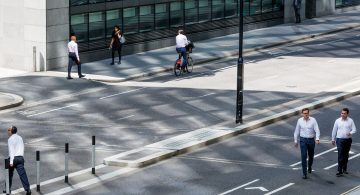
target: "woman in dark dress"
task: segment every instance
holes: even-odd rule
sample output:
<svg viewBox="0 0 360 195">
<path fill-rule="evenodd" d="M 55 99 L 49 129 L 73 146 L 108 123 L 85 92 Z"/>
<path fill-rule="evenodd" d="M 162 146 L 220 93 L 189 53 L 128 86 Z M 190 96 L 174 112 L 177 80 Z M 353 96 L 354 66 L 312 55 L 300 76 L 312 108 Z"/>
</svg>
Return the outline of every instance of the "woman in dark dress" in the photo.
<svg viewBox="0 0 360 195">
<path fill-rule="evenodd" d="M 120 40 L 123 35 L 121 31 L 119 26 L 115 26 L 113 31 L 112 33 L 112 37 L 110 45 L 110 49 L 112 49 L 112 61 L 111 65 L 114 65 L 115 52 L 117 51 L 119 57 L 119 61 L 118 64 L 121 64 L 121 58 L 122 42 L 121 44 Z"/>
</svg>

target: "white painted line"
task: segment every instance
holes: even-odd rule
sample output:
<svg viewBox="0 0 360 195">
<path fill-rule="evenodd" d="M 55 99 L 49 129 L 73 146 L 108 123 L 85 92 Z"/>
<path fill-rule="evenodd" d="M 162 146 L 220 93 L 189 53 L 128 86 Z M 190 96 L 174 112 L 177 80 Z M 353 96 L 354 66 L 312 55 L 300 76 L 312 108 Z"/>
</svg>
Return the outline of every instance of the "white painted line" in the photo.
<svg viewBox="0 0 360 195">
<path fill-rule="evenodd" d="M 24 143 L 27 144 L 31 144 L 42 141 L 48 139 L 47 137 L 38 139 L 28 142 Z"/>
<path fill-rule="evenodd" d="M 131 90 L 115 94 L 99 98 L 100 99 L 104 99 L 120 95 L 129 93 L 141 90 L 141 89 L 145 89 L 147 87 L 142 87 L 140 88 Z"/>
<path fill-rule="evenodd" d="M 138 168 L 122 168 L 122 169 L 103 175 L 99 176 L 94 178 L 77 184 L 72 186 L 63 188 L 59 190 L 46 194 L 48 195 L 57 195 L 69 193 L 73 191 L 77 190 L 102 182 L 106 180 L 108 180 L 125 173 L 128 173 L 137 169 Z"/>
<path fill-rule="evenodd" d="M 131 115 L 118 119 L 119 120 L 127 119 L 135 116 L 136 115 Z"/>
<path fill-rule="evenodd" d="M 343 39 L 337 39 L 339 40 L 335 40 L 323 43 L 319 44 L 320 45 L 324 45 L 334 43 L 345 40 Z"/>
<path fill-rule="evenodd" d="M 47 111 L 38 113 L 36 114 L 29 115 L 26 117 L 30 117 L 37 116 L 42 114 L 49 113 L 55 111 L 61 110 L 66 108 L 73 107 L 79 104 L 73 104 L 71 105 L 70 105 L 63 107 Z"/>
<path fill-rule="evenodd" d="M 335 147 L 333 148 L 332 148 L 323 152 L 316 155 L 313 157 L 315 158 L 322 155 L 332 151 L 338 148 Z M 301 164 L 301 161 L 298 162 L 291 165 L 289 166 L 293 167 L 297 165 Z"/>
<path fill-rule="evenodd" d="M 198 98 L 202 98 L 208 96 L 216 94 L 214 93 L 211 93 L 197 97 Z"/>
<path fill-rule="evenodd" d="M 286 185 L 272 191 L 265 194 L 263 195 L 270 195 L 282 190 L 291 186 L 295 184 L 294 183 L 290 183 Z"/>
<path fill-rule="evenodd" d="M 360 35 L 359 33 L 358 35 L 355 36 L 358 37 L 360 36 Z"/>
<path fill-rule="evenodd" d="M 262 191 L 265 192 L 270 191 L 263 187 L 248 187 L 244 189 L 248 190 L 252 190 L 257 189 Z"/>
<path fill-rule="evenodd" d="M 256 179 L 252 181 L 247 183 L 240 186 L 227 191 L 220 194 L 218 195 L 225 195 L 237 190 L 244 187 L 256 182 L 260 180 L 258 179 Z"/>
<path fill-rule="evenodd" d="M 60 177 L 55 178 L 45 181 L 41 182 L 40 185 L 40 186 L 44 186 L 49 184 L 64 180 L 64 176 L 60 176 Z M 91 171 L 91 167 L 77 172 L 71 173 L 68 176 L 70 177 L 68 178 L 73 177 L 86 173 L 90 173 Z M 25 189 L 22 188 L 12 191 L 12 194 L 16 194 L 22 192 L 24 192 L 24 190 Z M 106 167 L 106 165 L 102 164 L 95 167 L 96 170 Z M 34 184 L 30 186 L 30 189 L 34 189 L 38 186 L 35 184 Z"/>
<path fill-rule="evenodd" d="M 338 165 L 338 163 L 334 164 L 324 168 L 324 170 L 327 170 L 334 167 Z M 353 156 L 348 159 L 349 160 L 356 158 L 356 157 L 360 156 L 360 152 L 359 154 Z"/>
</svg>

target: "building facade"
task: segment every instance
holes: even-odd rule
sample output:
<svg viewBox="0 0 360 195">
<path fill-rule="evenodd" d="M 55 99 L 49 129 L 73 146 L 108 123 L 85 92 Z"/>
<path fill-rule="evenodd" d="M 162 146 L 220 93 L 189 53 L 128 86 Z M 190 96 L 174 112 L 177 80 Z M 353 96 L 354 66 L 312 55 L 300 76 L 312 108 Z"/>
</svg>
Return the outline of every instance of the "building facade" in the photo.
<svg viewBox="0 0 360 195">
<path fill-rule="evenodd" d="M 174 45 L 174 38 L 178 29 L 184 29 L 190 39 L 196 41 L 238 32 L 239 4 L 241 0 L 30 0 L 1 0 L 0 5 L 0 67 L 13 68 L 28 71 L 41 71 L 67 66 L 67 54 L 66 45 L 71 33 L 76 34 L 78 38 L 82 61 L 86 62 L 109 58 L 109 45 L 112 31 L 115 25 L 119 25 L 123 31 L 127 40 L 126 46 L 123 51 L 125 55 Z M 244 0 L 244 31 L 293 21 L 293 9 L 291 4 L 292 0 Z M 336 8 L 341 8 L 360 4 L 360 0 L 303 0 L 303 17 L 315 17 L 334 13 Z"/>
</svg>

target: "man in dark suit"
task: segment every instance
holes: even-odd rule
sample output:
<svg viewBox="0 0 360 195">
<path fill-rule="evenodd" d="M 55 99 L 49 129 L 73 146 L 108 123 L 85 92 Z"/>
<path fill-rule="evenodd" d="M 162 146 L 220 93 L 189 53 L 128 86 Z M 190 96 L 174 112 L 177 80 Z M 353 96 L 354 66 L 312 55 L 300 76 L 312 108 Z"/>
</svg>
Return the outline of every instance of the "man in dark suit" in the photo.
<svg viewBox="0 0 360 195">
<path fill-rule="evenodd" d="M 301 0 L 293 0 L 293 5 L 295 13 L 295 17 L 296 19 L 295 23 L 301 23 L 301 17 L 300 13 L 301 9 Z"/>
</svg>

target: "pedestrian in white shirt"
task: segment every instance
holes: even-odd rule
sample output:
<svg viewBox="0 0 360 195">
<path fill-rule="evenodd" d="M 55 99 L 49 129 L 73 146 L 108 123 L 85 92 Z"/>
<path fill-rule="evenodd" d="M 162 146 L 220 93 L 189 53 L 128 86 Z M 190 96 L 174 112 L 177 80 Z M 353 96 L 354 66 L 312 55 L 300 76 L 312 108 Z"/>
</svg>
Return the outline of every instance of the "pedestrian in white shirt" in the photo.
<svg viewBox="0 0 360 195">
<path fill-rule="evenodd" d="M 17 134 L 17 129 L 14 125 L 7 130 L 7 132 L 9 137 L 8 141 L 9 159 L 9 165 L 10 163 L 9 172 L 9 188 L 11 192 L 12 181 L 13 177 L 14 169 L 16 169 L 19 176 L 24 189 L 26 193 L 26 195 L 30 195 L 31 193 L 30 187 L 27 175 L 24 166 L 24 145 L 22 137 Z"/>
<path fill-rule="evenodd" d="M 85 77 L 85 75 L 82 75 L 81 72 L 81 64 L 79 56 L 78 49 L 77 39 L 75 35 L 71 35 L 70 39 L 72 40 L 68 43 L 68 57 L 69 55 L 68 64 L 68 74 L 67 79 L 72 79 L 71 74 L 72 65 L 77 64 L 78 68 L 78 74 L 79 78 Z"/>
<path fill-rule="evenodd" d="M 181 67 L 183 71 L 184 69 L 185 71 L 185 66 L 186 66 L 188 62 L 187 61 L 187 53 L 186 46 L 189 43 L 187 38 L 184 34 L 184 31 L 179 29 L 178 34 L 176 37 L 176 51 L 181 55 L 179 59 L 180 59 L 182 55 L 183 59 L 183 62 Z"/>
<path fill-rule="evenodd" d="M 302 113 L 303 117 L 299 118 L 297 122 L 294 134 L 294 140 L 296 149 L 298 146 L 298 140 L 300 136 L 300 143 L 301 159 L 302 163 L 303 179 L 307 179 L 307 173 L 311 173 L 312 171 L 312 167 L 314 156 L 315 143 L 319 144 L 320 131 L 316 119 L 312 117 L 310 117 L 310 112 L 308 108 L 304 108 L 303 110 L 302 108 Z M 308 165 L 307 162 L 307 157 L 309 158 L 308 161 Z"/>
<path fill-rule="evenodd" d="M 332 133 L 332 144 L 337 146 L 338 154 L 338 173 L 336 173 L 336 176 L 339 177 L 343 175 L 343 173 L 348 174 L 347 169 L 347 165 L 349 156 L 349 152 L 351 147 L 352 142 L 352 138 L 351 138 L 354 133 L 356 133 L 356 127 L 353 120 L 349 117 L 348 118 L 349 113 L 349 109 L 347 108 L 343 108 L 341 112 L 341 117 L 339 118 L 335 121 Z M 335 140 L 336 137 L 336 142 Z"/>
</svg>

